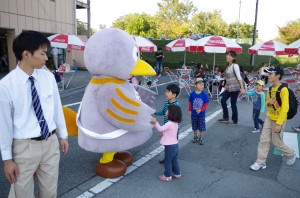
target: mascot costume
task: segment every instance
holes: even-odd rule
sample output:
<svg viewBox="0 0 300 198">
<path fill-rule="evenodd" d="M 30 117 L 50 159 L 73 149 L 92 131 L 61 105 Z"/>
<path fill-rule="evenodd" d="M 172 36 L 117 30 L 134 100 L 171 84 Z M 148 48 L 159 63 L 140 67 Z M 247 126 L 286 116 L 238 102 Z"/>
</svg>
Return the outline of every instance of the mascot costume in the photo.
<svg viewBox="0 0 300 198">
<path fill-rule="evenodd" d="M 78 140 L 79 146 L 85 150 L 103 154 L 99 162 L 96 166 L 96 173 L 101 176 L 107 178 L 115 178 L 123 175 L 126 171 L 127 167 L 132 163 L 133 159 L 132 155 L 125 150 L 133 148 L 142 144 L 148 140 L 152 135 L 151 115 L 155 112 L 149 105 L 153 100 L 155 93 L 138 85 L 134 87 L 135 86 L 127 81 L 134 75 L 152 76 L 156 74 L 153 68 L 147 63 L 138 58 L 138 48 L 135 41 L 131 35 L 119 29 L 112 28 L 108 28 L 95 33 L 87 42 L 84 53 L 84 59 L 86 67 L 93 76 L 87 87 L 77 114 L 76 122 L 78 127 Z"/>
</svg>

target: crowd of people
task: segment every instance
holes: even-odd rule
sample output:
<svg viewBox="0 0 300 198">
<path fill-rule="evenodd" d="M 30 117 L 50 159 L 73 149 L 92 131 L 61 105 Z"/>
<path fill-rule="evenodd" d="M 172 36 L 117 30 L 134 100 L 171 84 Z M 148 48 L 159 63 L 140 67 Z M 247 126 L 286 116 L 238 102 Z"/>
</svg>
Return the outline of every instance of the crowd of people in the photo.
<svg viewBox="0 0 300 198">
<path fill-rule="evenodd" d="M 222 96 L 221 103 L 223 111 L 223 115 L 218 122 L 230 125 L 238 125 L 238 120 L 237 97 L 241 94 L 253 97 L 253 108 L 252 117 L 254 126 L 251 132 L 256 133 L 261 132 L 260 140 L 258 144 L 257 158 L 254 163 L 250 166 L 251 170 L 255 171 L 266 168 L 266 160 L 268 155 L 271 142 L 287 159 L 286 164 L 290 166 L 294 164 L 296 160 L 296 153 L 284 143 L 282 138 L 285 125 L 288 118 L 289 105 L 289 93 L 287 88 L 282 85 L 281 80 L 284 73 L 282 68 L 278 67 L 266 67 L 263 62 L 261 71 L 266 74 L 255 82 L 255 90 L 247 91 L 246 93 L 242 68 L 236 62 L 237 55 L 233 50 L 226 53 L 227 64 L 225 71 L 220 71 L 218 65 L 215 65 L 213 74 L 222 77 L 226 82 L 224 86 L 225 90 Z M 164 125 L 160 126 L 156 119 L 152 117 L 152 122 L 160 133 L 161 139 L 161 144 L 165 146 L 165 158 L 159 162 L 164 163 L 165 173 L 159 176 L 159 179 L 166 182 L 171 182 L 173 177 L 179 179 L 182 177 L 178 162 L 178 123 L 182 120 L 182 115 L 178 101 L 176 99 L 180 90 L 174 83 L 167 87 L 166 94 L 166 99 L 163 110 L 154 114 L 164 116 Z M 205 113 L 209 103 L 209 98 L 204 90 L 205 84 L 205 78 L 208 72 L 208 66 L 203 67 L 203 64 L 199 63 L 194 73 L 195 79 L 194 85 L 196 89 L 189 95 L 188 106 L 188 110 L 190 114 L 191 123 L 194 134 L 192 141 L 194 143 L 204 144 L 204 135 L 206 130 L 205 117 Z M 265 95 L 263 89 L 268 81 L 272 83 L 270 90 L 270 94 Z M 232 111 L 231 119 L 229 119 L 229 113 L 227 107 L 227 101 L 229 97 Z M 267 109 L 267 115 L 264 122 L 260 117 L 261 113 L 265 112 L 265 106 Z M 280 87 L 280 98 L 281 102 L 277 101 L 276 94 Z"/>
</svg>

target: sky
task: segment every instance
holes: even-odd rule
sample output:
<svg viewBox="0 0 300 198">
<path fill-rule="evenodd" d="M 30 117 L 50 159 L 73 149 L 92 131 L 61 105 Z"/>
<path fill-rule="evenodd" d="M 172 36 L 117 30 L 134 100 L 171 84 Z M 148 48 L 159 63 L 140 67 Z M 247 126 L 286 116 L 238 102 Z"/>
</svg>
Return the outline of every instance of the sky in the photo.
<svg viewBox="0 0 300 198">
<path fill-rule="evenodd" d="M 270 40 L 276 38 L 278 35 L 278 27 L 283 27 L 290 21 L 300 18 L 299 9 L 300 4 L 299 0 L 259 0 L 258 5 L 257 29 L 259 33 L 259 38 L 264 41 Z M 157 3 L 162 1 L 160 0 L 90 0 L 91 4 L 91 26 L 98 30 L 100 24 L 105 24 L 107 28 L 111 27 L 112 23 L 121 16 L 134 13 L 146 13 L 154 16 L 158 10 Z M 199 11 L 209 12 L 215 10 L 220 10 L 223 20 L 228 24 L 239 21 L 239 6 L 240 8 L 240 23 L 254 24 L 256 0 L 240 0 L 228 0 L 191 0 Z M 87 22 L 87 10 L 77 10 L 77 18 L 81 21 Z"/>
</svg>

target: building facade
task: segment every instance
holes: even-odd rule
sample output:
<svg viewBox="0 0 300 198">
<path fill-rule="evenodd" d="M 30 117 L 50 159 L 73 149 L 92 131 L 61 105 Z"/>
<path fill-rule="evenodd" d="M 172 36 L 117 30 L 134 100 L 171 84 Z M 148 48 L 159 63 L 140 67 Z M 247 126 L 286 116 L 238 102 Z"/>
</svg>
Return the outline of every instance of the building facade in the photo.
<svg viewBox="0 0 300 198">
<path fill-rule="evenodd" d="M 15 37 L 25 30 L 34 30 L 43 33 L 46 37 L 58 33 L 67 33 L 74 34 L 76 26 L 75 24 L 76 10 L 76 0 L 0 0 L 0 57 L 4 54 L 8 54 L 9 67 L 9 71 L 16 67 L 16 60 L 12 48 L 13 41 Z M 72 66 L 72 52 L 66 49 L 66 61 Z"/>
</svg>

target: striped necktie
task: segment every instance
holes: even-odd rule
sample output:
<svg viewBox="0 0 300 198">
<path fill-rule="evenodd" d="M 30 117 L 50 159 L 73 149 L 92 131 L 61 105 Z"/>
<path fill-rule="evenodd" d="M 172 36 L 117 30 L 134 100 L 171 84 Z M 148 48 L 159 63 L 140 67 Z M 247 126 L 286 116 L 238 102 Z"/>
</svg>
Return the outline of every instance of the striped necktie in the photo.
<svg viewBox="0 0 300 198">
<path fill-rule="evenodd" d="M 32 76 L 30 76 L 29 79 L 31 83 L 31 91 L 33 107 L 38 121 L 41 129 L 41 136 L 42 138 L 47 140 L 49 135 L 49 131 L 47 123 L 44 117 L 43 112 L 40 101 L 36 88 L 34 84 L 34 77 Z"/>
</svg>

